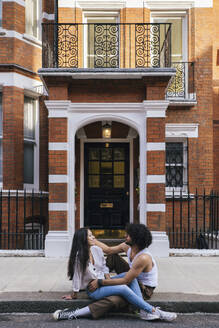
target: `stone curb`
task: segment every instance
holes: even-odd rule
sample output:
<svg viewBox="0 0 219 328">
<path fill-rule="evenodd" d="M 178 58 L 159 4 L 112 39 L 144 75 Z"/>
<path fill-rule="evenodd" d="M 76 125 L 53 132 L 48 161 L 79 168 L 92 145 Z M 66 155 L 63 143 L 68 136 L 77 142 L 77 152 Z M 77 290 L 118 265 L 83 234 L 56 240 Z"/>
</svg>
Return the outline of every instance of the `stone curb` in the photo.
<svg viewBox="0 0 219 328">
<path fill-rule="evenodd" d="M 4 301 L 0 300 L 0 313 L 51 313 L 58 309 L 71 308 L 78 308 L 86 306 L 91 302 L 85 299 L 71 301 L 55 300 L 29 300 L 21 301 L 23 300 L 15 301 Z M 197 312 L 204 313 L 219 313 L 219 302 L 203 301 L 204 302 L 194 301 L 162 301 L 158 302 L 150 301 L 150 305 L 158 306 L 162 309 L 168 311 L 173 311 L 179 313 L 193 313 Z"/>
</svg>

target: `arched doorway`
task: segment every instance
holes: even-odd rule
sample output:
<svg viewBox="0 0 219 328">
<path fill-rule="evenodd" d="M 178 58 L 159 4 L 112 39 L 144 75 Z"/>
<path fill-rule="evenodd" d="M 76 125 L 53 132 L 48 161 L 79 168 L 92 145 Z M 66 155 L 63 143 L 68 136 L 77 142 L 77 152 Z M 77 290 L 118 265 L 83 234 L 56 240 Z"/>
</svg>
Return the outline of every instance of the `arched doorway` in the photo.
<svg viewBox="0 0 219 328">
<path fill-rule="evenodd" d="M 139 218 L 138 207 L 139 202 L 138 187 L 139 157 L 139 139 L 137 131 L 131 127 L 123 123 L 115 121 L 110 121 L 111 137 L 105 139 L 102 135 L 104 120 L 87 124 L 78 130 L 76 134 L 76 138 L 80 139 L 80 215 L 78 210 L 76 216 L 76 227 L 80 219 L 80 226 L 88 226 L 92 229 L 100 230 L 123 230 L 128 222 L 137 222 Z M 79 165 L 76 164 L 75 174 L 78 176 Z M 74 155 L 78 159 L 78 152 Z M 75 150 L 78 151 L 78 146 Z"/>
</svg>

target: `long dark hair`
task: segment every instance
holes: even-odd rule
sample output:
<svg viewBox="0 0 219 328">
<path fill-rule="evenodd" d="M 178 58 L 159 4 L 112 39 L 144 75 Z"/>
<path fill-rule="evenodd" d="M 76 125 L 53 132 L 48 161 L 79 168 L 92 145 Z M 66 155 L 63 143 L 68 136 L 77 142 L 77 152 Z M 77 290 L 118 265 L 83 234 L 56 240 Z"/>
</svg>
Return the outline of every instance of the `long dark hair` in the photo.
<svg viewBox="0 0 219 328">
<path fill-rule="evenodd" d="M 74 273 L 75 266 L 76 256 L 79 261 L 82 272 L 84 273 L 86 269 L 89 258 L 89 249 L 87 237 L 88 235 L 88 229 L 86 228 L 80 228 L 80 229 L 76 231 L 73 238 L 71 250 L 69 259 L 68 264 L 68 276 L 70 280 L 72 280 Z"/>
</svg>

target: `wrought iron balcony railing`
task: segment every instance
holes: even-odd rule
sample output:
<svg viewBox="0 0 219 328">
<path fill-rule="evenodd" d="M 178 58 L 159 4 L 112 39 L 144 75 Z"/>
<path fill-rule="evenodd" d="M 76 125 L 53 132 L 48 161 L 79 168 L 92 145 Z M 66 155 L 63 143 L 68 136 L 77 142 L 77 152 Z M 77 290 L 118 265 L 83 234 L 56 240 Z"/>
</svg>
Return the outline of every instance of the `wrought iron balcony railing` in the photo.
<svg viewBox="0 0 219 328">
<path fill-rule="evenodd" d="M 155 24 L 148 23 L 140 24 L 115 24 L 95 23 L 80 24 L 42 23 L 42 29 L 43 33 L 42 38 L 43 49 L 42 54 L 42 64 L 43 68 L 120 68 L 148 68 L 171 67 L 171 24 L 167 23 Z"/>
<path fill-rule="evenodd" d="M 196 101 L 195 87 L 194 80 L 194 69 L 195 63 L 193 62 L 172 62 L 171 66 L 175 68 L 176 68 L 176 74 L 172 79 L 170 82 L 166 92 L 166 99 L 167 99 L 174 102 L 179 101 L 186 101 L 184 100 L 191 101 Z"/>
</svg>

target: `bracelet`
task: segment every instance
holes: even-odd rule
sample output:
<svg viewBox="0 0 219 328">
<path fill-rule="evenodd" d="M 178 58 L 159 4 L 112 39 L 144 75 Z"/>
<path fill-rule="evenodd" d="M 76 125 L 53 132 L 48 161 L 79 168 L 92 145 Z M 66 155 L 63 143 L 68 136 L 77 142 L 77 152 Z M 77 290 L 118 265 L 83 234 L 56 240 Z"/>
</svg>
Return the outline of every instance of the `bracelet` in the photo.
<svg viewBox="0 0 219 328">
<path fill-rule="evenodd" d="M 99 279 L 97 280 L 98 282 L 98 287 L 104 286 L 103 285 L 103 279 Z"/>
</svg>

